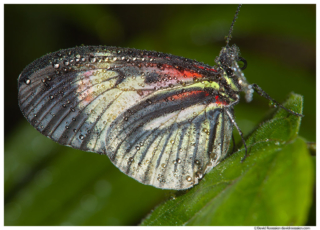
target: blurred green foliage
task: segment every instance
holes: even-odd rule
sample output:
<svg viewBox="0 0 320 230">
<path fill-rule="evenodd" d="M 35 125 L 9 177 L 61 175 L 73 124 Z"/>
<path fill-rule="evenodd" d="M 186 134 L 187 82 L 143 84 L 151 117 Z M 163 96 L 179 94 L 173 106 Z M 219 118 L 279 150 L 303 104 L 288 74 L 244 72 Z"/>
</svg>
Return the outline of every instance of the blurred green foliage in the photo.
<svg viewBox="0 0 320 230">
<path fill-rule="evenodd" d="M 224 38 L 227 34 L 237 6 L 233 5 L 4 5 L 5 31 L 5 193 L 5 225 L 136 225 L 162 200 L 172 195 L 172 191 L 165 191 L 141 184 L 123 174 L 111 164 L 107 157 L 84 152 L 61 146 L 41 135 L 24 119 L 19 109 L 17 99 L 17 79 L 23 68 L 34 60 L 47 53 L 83 44 L 88 45 L 107 45 L 160 51 L 198 60 L 212 65 L 221 48 L 225 44 Z M 309 141 L 315 141 L 316 101 L 315 66 L 316 22 L 315 17 L 316 5 L 243 5 L 234 28 L 231 44 L 237 44 L 248 63 L 248 67 L 244 72 L 249 82 L 258 84 L 275 99 L 282 102 L 291 91 L 304 95 L 304 117 L 301 124 L 300 135 Z M 241 104 L 235 106 L 235 117 L 245 135 L 251 131 L 273 111 L 268 108 L 268 101 L 255 94 L 253 102 L 247 105 L 242 98 Z M 315 225 L 315 205 L 306 224 Z M 236 142 L 240 140 L 239 135 L 235 132 Z"/>
</svg>

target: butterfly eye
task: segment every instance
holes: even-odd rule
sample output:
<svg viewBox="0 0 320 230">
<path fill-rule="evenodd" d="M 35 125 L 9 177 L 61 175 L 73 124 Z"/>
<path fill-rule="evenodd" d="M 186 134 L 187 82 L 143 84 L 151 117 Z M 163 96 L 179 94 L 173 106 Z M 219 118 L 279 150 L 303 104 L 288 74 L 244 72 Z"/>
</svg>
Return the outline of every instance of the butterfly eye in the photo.
<svg viewBox="0 0 320 230">
<path fill-rule="evenodd" d="M 239 65 L 241 70 L 242 70 L 246 69 L 247 65 L 247 61 L 243 58 L 242 57 L 238 57 L 237 62 L 238 60 L 238 65 L 240 61 L 240 65 Z"/>
</svg>

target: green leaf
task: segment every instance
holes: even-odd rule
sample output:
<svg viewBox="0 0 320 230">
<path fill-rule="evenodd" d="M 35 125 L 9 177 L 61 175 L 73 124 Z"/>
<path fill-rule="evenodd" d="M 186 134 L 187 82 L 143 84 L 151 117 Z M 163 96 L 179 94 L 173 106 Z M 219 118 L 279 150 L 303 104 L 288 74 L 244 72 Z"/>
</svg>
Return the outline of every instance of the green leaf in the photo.
<svg viewBox="0 0 320 230">
<path fill-rule="evenodd" d="M 239 163 L 244 154 L 244 150 L 238 151 L 222 162 L 204 177 L 202 181 L 192 189 L 177 193 L 169 200 L 159 206 L 143 221 L 141 225 L 225 225 L 229 226 L 236 225 L 302 225 L 306 223 L 311 202 L 314 179 L 314 168 L 304 140 L 297 136 L 300 124 L 301 118 L 290 114 L 283 110 L 279 110 L 272 119 L 261 125 L 248 139 L 249 155 L 243 163 Z M 302 112 L 302 96 L 292 94 L 284 105 L 288 108 L 298 112 Z"/>
</svg>

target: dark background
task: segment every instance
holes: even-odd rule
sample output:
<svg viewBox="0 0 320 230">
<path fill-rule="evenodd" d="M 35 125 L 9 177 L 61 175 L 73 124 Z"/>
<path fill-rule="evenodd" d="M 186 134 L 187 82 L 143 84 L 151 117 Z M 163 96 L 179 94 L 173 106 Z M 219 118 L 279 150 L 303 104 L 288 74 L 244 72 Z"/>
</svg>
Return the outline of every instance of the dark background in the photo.
<svg viewBox="0 0 320 230">
<path fill-rule="evenodd" d="M 50 52 L 81 45 L 107 45 L 160 51 L 193 59 L 212 65 L 221 48 L 225 43 L 224 38 L 228 33 L 237 5 L 4 5 L 5 31 L 5 158 L 5 225 L 136 225 L 161 201 L 174 193 L 165 191 L 141 184 L 125 175 L 112 165 L 107 157 L 84 152 L 61 146 L 38 133 L 23 117 L 19 109 L 17 99 L 17 78 L 24 67 L 36 59 Z M 244 72 L 249 83 L 256 83 L 275 99 L 281 102 L 293 91 L 304 96 L 304 116 L 301 126 L 300 135 L 309 141 L 315 141 L 316 127 L 316 76 L 315 72 L 316 48 L 316 5 L 243 5 L 234 28 L 231 44 L 237 44 L 248 63 L 248 67 Z M 241 104 L 235 106 L 236 119 L 245 136 L 273 111 L 268 105 L 268 101 L 255 94 L 252 102 L 247 104 L 242 96 Z M 239 142 L 239 136 L 235 130 L 235 139 Z M 314 221 L 310 216 L 309 223 Z"/>
</svg>

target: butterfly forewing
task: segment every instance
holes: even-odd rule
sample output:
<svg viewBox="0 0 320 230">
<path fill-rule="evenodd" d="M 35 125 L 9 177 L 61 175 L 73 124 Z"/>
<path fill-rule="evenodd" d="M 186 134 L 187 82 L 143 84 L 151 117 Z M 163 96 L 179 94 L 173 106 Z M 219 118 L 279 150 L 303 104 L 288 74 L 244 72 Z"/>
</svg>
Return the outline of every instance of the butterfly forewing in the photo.
<svg viewBox="0 0 320 230">
<path fill-rule="evenodd" d="M 222 93 L 229 89 L 217 83 L 222 75 L 211 67 L 189 59 L 155 52 L 109 47 L 80 47 L 60 51 L 44 56 L 26 67 L 19 77 L 19 105 L 25 117 L 38 131 L 61 144 L 84 150 L 107 155 L 119 169 L 142 183 L 168 189 L 185 189 L 197 184 L 199 179 L 222 159 L 227 153 L 232 131 L 232 124 L 225 111 L 233 100 Z"/>
</svg>

